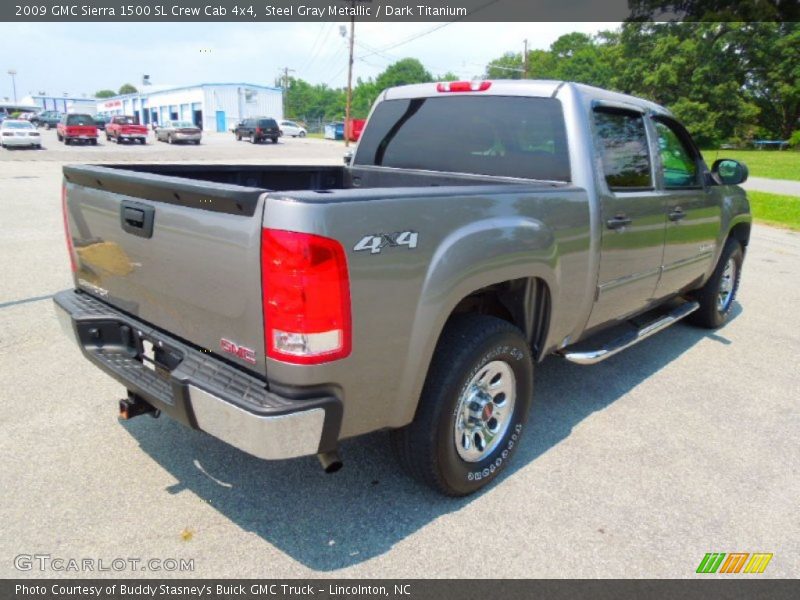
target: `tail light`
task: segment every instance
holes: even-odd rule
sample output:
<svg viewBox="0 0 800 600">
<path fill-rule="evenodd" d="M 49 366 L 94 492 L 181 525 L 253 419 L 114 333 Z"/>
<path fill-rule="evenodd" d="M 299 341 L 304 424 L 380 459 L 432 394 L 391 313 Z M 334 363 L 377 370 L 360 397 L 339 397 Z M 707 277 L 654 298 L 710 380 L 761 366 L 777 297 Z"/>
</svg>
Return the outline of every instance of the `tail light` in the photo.
<svg viewBox="0 0 800 600">
<path fill-rule="evenodd" d="M 259 134 L 261 133 L 261 129 L 260 127 L 256 127 L 255 132 L 255 133 Z"/>
<path fill-rule="evenodd" d="M 442 93 L 447 92 L 464 92 L 487 91 L 491 86 L 491 81 L 459 81 L 457 82 L 444 82 L 438 83 L 436 88 L 438 92 Z"/>
<path fill-rule="evenodd" d="M 296 364 L 317 364 L 347 357 L 351 350 L 351 318 L 349 277 L 345 253 L 341 244 L 335 240 L 311 234 L 271 229 L 262 229 L 262 275 L 265 340 L 268 358 Z"/>
<path fill-rule="evenodd" d="M 74 254 L 74 249 L 69 228 L 69 222 L 67 208 L 67 190 L 65 182 L 62 186 L 62 209 L 63 221 L 66 239 L 67 248 L 70 262 L 71 270 L 73 273 L 77 272 L 77 267 Z"/>
</svg>

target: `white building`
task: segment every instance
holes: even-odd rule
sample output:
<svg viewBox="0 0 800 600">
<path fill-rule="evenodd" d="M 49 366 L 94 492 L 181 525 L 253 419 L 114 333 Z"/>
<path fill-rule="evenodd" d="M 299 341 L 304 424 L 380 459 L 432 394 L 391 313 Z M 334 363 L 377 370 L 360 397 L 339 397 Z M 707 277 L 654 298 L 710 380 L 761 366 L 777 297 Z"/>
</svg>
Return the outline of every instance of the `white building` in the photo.
<svg viewBox="0 0 800 600">
<path fill-rule="evenodd" d="M 162 123 L 169 120 L 188 120 L 208 131 L 228 131 L 244 118 L 262 116 L 282 119 L 282 89 L 246 83 L 204 83 L 182 87 L 146 85 L 137 93 L 95 100 L 98 114 L 107 115 L 126 115 L 137 116 L 141 124 Z"/>
<path fill-rule="evenodd" d="M 56 111 L 64 113 L 77 113 L 94 115 L 96 110 L 96 99 L 92 98 L 79 98 L 68 96 L 51 96 L 38 94 L 24 97 L 20 102 L 21 105 L 29 106 L 28 110 L 33 110 L 38 111 L 45 110 Z"/>
</svg>

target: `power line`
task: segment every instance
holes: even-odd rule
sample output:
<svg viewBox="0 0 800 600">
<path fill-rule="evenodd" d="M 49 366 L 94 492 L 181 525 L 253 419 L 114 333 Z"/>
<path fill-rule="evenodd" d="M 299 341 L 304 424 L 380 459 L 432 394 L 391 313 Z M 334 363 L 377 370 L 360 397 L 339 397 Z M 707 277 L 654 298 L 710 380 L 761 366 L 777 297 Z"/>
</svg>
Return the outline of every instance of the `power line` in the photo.
<svg viewBox="0 0 800 600">
<path fill-rule="evenodd" d="M 411 36 L 410 37 L 375 51 L 369 54 L 363 55 L 357 58 L 365 58 L 374 54 L 378 54 L 387 50 L 393 49 L 430 34 L 462 20 L 467 17 L 480 11 L 500 1 L 501 0 L 490 0 L 476 9 L 461 16 L 453 20 L 436 26 L 427 30 Z"/>
</svg>

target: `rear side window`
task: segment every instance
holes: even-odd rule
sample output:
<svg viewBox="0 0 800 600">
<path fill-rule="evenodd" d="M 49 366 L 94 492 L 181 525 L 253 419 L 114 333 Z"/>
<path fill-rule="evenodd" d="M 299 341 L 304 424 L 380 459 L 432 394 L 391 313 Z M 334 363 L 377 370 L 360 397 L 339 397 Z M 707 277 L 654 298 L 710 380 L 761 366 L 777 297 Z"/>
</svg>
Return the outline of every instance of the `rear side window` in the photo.
<svg viewBox="0 0 800 600">
<path fill-rule="evenodd" d="M 468 95 L 384 101 L 377 106 L 360 141 L 354 164 L 535 179 L 570 181 L 570 173 L 564 120 L 560 101 L 549 98 L 542 98 Z"/>
<path fill-rule="evenodd" d="M 610 189 L 617 190 L 651 188 L 652 182 L 650 156 L 643 115 L 629 111 L 603 108 L 595 110 L 594 117 L 597 139 L 602 159 L 605 178 Z"/>
<path fill-rule="evenodd" d="M 261 128 L 276 128 L 277 124 L 275 120 L 271 119 L 263 119 L 258 121 L 258 125 L 257 126 Z"/>
<path fill-rule="evenodd" d="M 91 116 L 87 115 L 68 115 L 66 121 L 66 125 L 81 126 L 91 126 L 95 124 Z"/>
</svg>

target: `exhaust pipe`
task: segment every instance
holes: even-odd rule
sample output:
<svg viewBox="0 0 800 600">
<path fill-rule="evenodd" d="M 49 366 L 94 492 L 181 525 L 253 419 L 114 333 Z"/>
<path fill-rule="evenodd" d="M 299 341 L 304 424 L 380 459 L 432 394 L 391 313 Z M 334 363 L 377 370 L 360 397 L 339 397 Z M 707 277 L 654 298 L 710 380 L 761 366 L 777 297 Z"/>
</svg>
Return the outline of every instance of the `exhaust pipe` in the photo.
<svg viewBox="0 0 800 600">
<path fill-rule="evenodd" d="M 324 471 L 329 474 L 337 472 L 342 468 L 343 464 L 336 450 L 331 452 L 319 453 L 317 457 Z"/>
<path fill-rule="evenodd" d="M 129 420 L 135 417 L 145 414 L 149 414 L 154 418 L 160 417 L 160 411 L 137 395 L 131 393 L 128 397 L 119 401 L 119 418 L 122 420 Z"/>
</svg>

